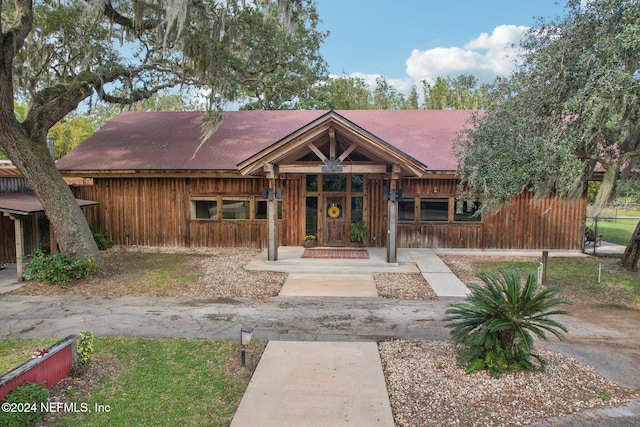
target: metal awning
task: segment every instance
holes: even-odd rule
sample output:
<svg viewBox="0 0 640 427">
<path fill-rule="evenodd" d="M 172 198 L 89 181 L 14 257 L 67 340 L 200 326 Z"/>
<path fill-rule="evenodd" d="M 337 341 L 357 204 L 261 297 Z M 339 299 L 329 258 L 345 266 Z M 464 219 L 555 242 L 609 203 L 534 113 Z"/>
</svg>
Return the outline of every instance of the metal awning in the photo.
<svg viewBox="0 0 640 427">
<path fill-rule="evenodd" d="M 0 212 L 15 215 L 29 215 L 44 212 L 44 209 L 39 199 L 32 193 L 0 193 Z M 97 205 L 100 203 L 98 202 L 81 199 L 75 199 L 80 207 L 84 207 Z"/>
</svg>

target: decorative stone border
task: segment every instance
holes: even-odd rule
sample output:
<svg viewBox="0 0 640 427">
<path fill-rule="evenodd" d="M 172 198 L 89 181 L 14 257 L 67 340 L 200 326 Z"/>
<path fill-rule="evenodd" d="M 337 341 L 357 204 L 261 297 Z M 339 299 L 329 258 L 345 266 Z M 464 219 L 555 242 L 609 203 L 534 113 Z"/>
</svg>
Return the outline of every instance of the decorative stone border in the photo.
<svg viewBox="0 0 640 427">
<path fill-rule="evenodd" d="M 9 393 L 16 388 L 26 382 L 37 383 L 44 381 L 47 388 L 51 388 L 59 381 L 69 375 L 72 370 L 77 367 L 77 347 L 76 342 L 81 336 L 76 334 L 70 335 L 50 347 L 48 353 L 42 357 L 30 359 L 7 372 L 0 377 L 0 401 L 4 400 Z"/>
</svg>

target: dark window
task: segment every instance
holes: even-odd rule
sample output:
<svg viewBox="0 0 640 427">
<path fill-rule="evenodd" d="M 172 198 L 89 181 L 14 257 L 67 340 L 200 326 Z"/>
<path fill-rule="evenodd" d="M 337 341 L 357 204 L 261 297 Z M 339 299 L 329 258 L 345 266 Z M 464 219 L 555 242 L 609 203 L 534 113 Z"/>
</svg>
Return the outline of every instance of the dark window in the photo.
<svg viewBox="0 0 640 427">
<path fill-rule="evenodd" d="M 449 199 L 421 199 L 420 206 L 420 221 L 448 221 Z"/>
<path fill-rule="evenodd" d="M 311 192 L 317 192 L 318 190 L 318 175 L 306 175 L 306 191 Z"/>
<path fill-rule="evenodd" d="M 362 175 L 352 175 L 351 178 L 351 191 L 355 193 L 363 192 L 364 190 L 364 176 Z"/>
<path fill-rule="evenodd" d="M 322 182 L 323 180 L 323 191 L 328 192 L 346 192 L 347 179 L 346 181 L 347 176 L 343 174 L 332 174 L 330 175 L 323 175 Z"/>
<path fill-rule="evenodd" d="M 359 221 L 363 219 L 363 197 L 352 197 L 351 200 L 351 222 L 355 222 Z"/>
<path fill-rule="evenodd" d="M 267 205 L 267 201 L 265 200 L 257 200 L 255 204 L 255 219 L 266 219 L 268 218 Z"/>
<path fill-rule="evenodd" d="M 411 222 L 415 221 L 415 199 L 411 198 L 406 198 L 398 201 L 397 206 L 398 204 L 398 221 Z"/>
<path fill-rule="evenodd" d="M 481 202 L 477 200 L 472 200 L 456 199 L 455 204 L 456 208 L 455 215 L 455 221 L 478 222 L 482 220 L 481 216 L 478 212 L 477 216 L 476 213 L 480 210 Z"/>
<path fill-rule="evenodd" d="M 305 231 L 306 235 L 315 234 L 317 235 L 318 225 L 318 197 L 306 197 L 306 218 Z"/>
</svg>

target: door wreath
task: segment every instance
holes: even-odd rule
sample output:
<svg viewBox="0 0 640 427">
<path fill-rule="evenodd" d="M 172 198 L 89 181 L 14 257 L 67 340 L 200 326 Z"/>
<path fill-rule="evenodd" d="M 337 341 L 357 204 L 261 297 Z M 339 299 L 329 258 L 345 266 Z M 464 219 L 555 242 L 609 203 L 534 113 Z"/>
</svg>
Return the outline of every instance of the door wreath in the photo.
<svg viewBox="0 0 640 427">
<path fill-rule="evenodd" d="M 339 217 L 341 213 L 341 210 L 339 206 L 335 204 L 333 204 L 328 208 L 327 213 L 329 217 L 334 219 Z"/>
</svg>

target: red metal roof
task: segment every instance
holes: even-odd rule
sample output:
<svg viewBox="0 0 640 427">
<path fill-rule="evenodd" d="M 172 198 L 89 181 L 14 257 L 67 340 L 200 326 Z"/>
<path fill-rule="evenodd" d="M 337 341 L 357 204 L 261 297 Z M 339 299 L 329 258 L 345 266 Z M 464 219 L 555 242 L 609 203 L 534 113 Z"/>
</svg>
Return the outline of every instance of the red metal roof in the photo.
<svg viewBox="0 0 640 427">
<path fill-rule="evenodd" d="M 245 111 L 225 112 L 225 118 L 215 133 L 201 144 L 203 112 L 164 112 L 154 113 L 138 112 L 124 113 L 117 116 L 77 148 L 56 163 L 61 171 L 209 170 L 236 170 L 239 163 L 325 114 L 327 110 L 289 110 L 285 111 Z M 451 150 L 457 132 L 461 131 L 472 113 L 467 111 L 405 110 L 399 111 L 377 110 L 341 110 L 336 112 L 348 120 L 423 163 L 432 171 L 456 171 L 457 161 Z"/>
</svg>

